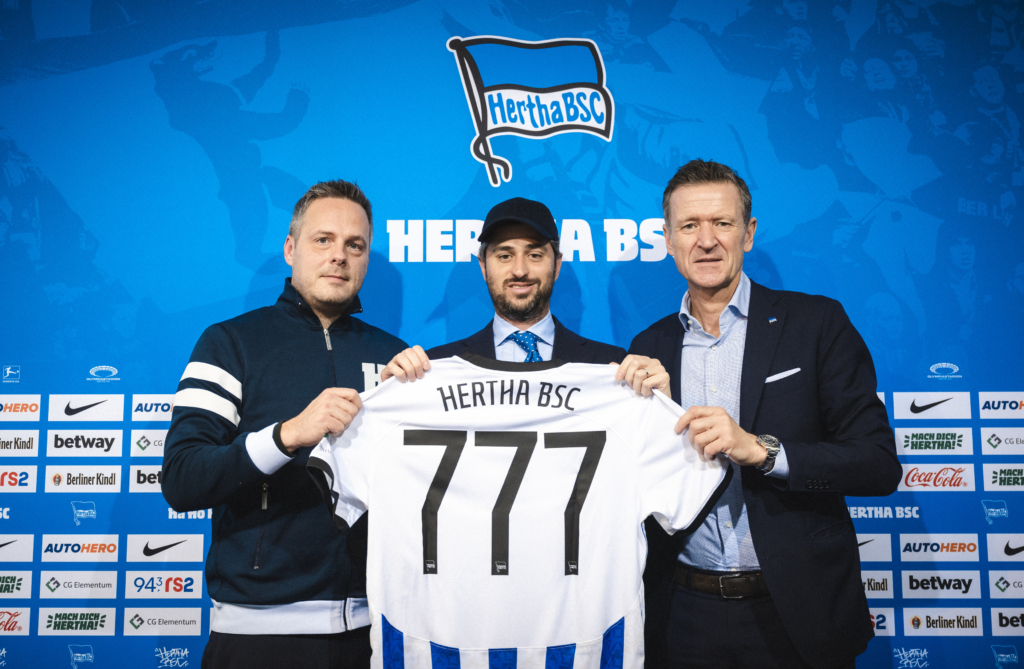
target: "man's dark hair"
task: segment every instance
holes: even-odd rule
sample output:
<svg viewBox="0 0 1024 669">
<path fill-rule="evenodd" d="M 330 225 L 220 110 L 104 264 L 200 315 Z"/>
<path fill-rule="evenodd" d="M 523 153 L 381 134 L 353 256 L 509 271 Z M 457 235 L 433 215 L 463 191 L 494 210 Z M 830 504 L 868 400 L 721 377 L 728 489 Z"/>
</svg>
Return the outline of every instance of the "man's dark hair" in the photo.
<svg viewBox="0 0 1024 669">
<path fill-rule="evenodd" d="M 663 199 L 663 209 L 666 225 L 670 224 L 670 199 L 674 192 L 681 187 L 709 183 L 728 183 L 736 186 L 739 192 L 743 211 L 743 221 L 745 226 L 749 224 L 752 207 L 752 199 L 748 188 L 744 180 L 730 167 L 713 161 L 705 161 L 699 158 L 693 160 L 682 166 L 670 180 L 664 192 Z"/>
<path fill-rule="evenodd" d="M 372 207 L 370 201 L 357 184 L 338 179 L 329 181 L 320 182 L 314 185 L 299 199 L 294 208 L 288 234 L 294 238 L 298 237 L 306 210 L 316 200 L 324 198 L 334 198 L 348 200 L 360 205 L 365 211 L 369 224 L 370 239 L 372 240 L 373 230 Z"/>
</svg>

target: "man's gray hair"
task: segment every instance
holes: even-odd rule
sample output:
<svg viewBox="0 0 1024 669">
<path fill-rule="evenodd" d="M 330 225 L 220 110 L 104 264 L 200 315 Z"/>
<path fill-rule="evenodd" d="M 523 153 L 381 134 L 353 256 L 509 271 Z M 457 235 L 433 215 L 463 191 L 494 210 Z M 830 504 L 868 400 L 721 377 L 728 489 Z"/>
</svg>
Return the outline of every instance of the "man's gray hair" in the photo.
<svg viewBox="0 0 1024 669">
<path fill-rule="evenodd" d="M 326 198 L 334 198 L 352 201 L 363 208 L 369 223 L 370 240 L 372 240 L 373 228 L 372 207 L 370 201 L 361 189 L 354 183 L 338 179 L 329 181 L 319 182 L 310 188 L 295 205 L 289 229 L 289 234 L 293 239 L 297 239 L 302 225 L 305 212 L 315 200 Z"/>
</svg>

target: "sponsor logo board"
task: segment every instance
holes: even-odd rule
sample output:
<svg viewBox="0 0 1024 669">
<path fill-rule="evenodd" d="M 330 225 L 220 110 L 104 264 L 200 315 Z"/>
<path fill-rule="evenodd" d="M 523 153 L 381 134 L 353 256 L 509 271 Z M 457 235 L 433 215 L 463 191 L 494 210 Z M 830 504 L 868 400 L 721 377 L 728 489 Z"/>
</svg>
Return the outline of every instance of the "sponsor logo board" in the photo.
<svg viewBox="0 0 1024 669">
<path fill-rule="evenodd" d="M 950 561 L 967 562 L 979 562 L 978 547 L 978 534 L 900 534 L 900 545 L 901 561 L 908 562 L 917 561 L 940 562 Z"/>
<path fill-rule="evenodd" d="M 891 541 L 889 534 L 867 534 L 857 533 L 857 539 L 860 555 L 861 562 L 892 562 Z"/>
<path fill-rule="evenodd" d="M 126 607 L 124 619 L 124 636 L 201 636 L 202 632 L 201 613 L 201 608 L 150 608 Z"/>
<path fill-rule="evenodd" d="M 893 608 L 882 608 L 870 607 L 870 613 L 871 621 L 875 636 L 894 636 L 895 633 L 896 619 Z"/>
<path fill-rule="evenodd" d="M 985 463 L 983 467 L 984 490 L 989 491 L 1013 490 L 1020 491 L 1024 490 L 1024 463 L 1001 463 L 997 464 Z"/>
<path fill-rule="evenodd" d="M 0 457 L 38 457 L 39 430 L 0 430 Z"/>
<path fill-rule="evenodd" d="M 982 608 L 954 607 L 930 608 L 906 607 L 902 611 L 904 636 L 983 636 Z"/>
<path fill-rule="evenodd" d="M 139 430 L 133 429 L 131 432 L 131 442 L 130 453 L 131 457 L 157 457 L 162 458 L 164 453 L 164 445 L 166 438 L 167 430 L 151 429 L 145 429 Z"/>
<path fill-rule="evenodd" d="M 199 599 L 202 594 L 202 571 L 170 571 L 162 570 L 160 571 L 127 571 L 125 575 L 125 597 L 129 599 Z"/>
<path fill-rule="evenodd" d="M 32 587 L 32 571 L 8 571 L 4 570 L 0 572 L 0 599 L 27 599 L 31 597 Z"/>
<path fill-rule="evenodd" d="M 0 607 L 0 636 L 29 636 L 31 616 L 31 609 L 27 607 Z"/>
<path fill-rule="evenodd" d="M 1024 534 L 987 534 L 988 561 L 992 562 L 1024 562 Z"/>
<path fill-rule="evenodd" d="M 0 395 L 0 422 L 39 421 L 40 417 L 41 395 Z"/>
<path fill-rule="evenodd" d="M 968 455 L 973 454 L 973 433 L 971 428 L 895 428 L 897 451 L 899 455 Z"/>
<path fill-rule="evenodd" d="M 979 392 L 979 414 L 981 419 L 1024 419 L 1024 390 L 1015 392 Z"/>
<path fill-rule="evenodd" d="M 132 398 L 132 421 L 171 421 L 172 411 L 175 394 L 134 394 Z"/>
<path fill-rule="evenodd" d="M 120 422 L 124 420 L 124 395 L 94 394 L 50 394 L 49 399 L 48 418 L 49 422 L 92 422 L 99 421 Z"/>
<path fill-rule="evenodd" d="M 45 492 L 86 493 L 117 493 L 121 491 L 121 467 L 116 465 L 46 465 Z"/>
<path fill-rule="evenodd" d="M 128 534 L 127 539 L 127 562 L 204 562 L 204 534 Z"/>
<path fill-rule="evenodd" d="M 59 430 L 48 430 L 47 437 L 47 457 L 120 457 L 122 453 L 122 430 Z"/>
<path fill-rule="evenodd" d="M 969 463 L 957 464 L 911 464 L 903 463 L 903 476 L 898 487 L 899 491 L 916 491 L 920 492 L 943 491 L 955 491 L 959 492 L 974 491 L 975 487 L 974 465 Z"/>
<path fill-rule="evenodd" d="M 991 608 L 992 636 L 1024 636 L 1024 605 L 1010 608 Z"/>
<path fill-rule="evenodd" d="M 1003 428 L 987 426 L 981 428 L 982 442 L 982 453 L 988 455 L 1024 455 L 1024 428 Z"/>
<path fill-rule="evenodd" d="M 115 534 L 46 534 L 42 536 L 41 562 L 117 562 L 120 550 L 119 536 Z"/>
<path fill-rule="evenodd" d="M 871 518 L 880 519 L 884 518 L 888 519 L 921 518 L 920 511 L 920 507 L 914 506 L 855 506 L 847 508 L 852 518 Z"/>
<path fill-rule="evenodd" d="M 111 636 L 115 635 L 115 608 L 70 608 L 66 607 L 52 608 L 40 607 L 38 615 L 38 628 L 37 632 L 39 636 Z"/>
<path fill-rule="evenodd" d="M 161 493 L 161 486 L 162 474 L 160 465 L 150 465 L 146 466 L 136 465 L 132 465 L 130 469 L 129 492 L 138 492 Z"/>
<path fill-rule="evenodd" d="M 990 598 L 995 599 L 1024 599 L 1024 571 L 994 570 L 990 570 L 988 574 Z"/>
<path fill-rule="evenodd" d="M 34 534 L 0 534 L 0 563 L 9 562 L 33 562 Z"/>
<path fill-rule="evenodd" d="M 979 571 L 902 571 L 902 598 L 957 599 L 981 599 L 981 580 Z"/>
<path fill-rule="evenodd" d="M 865 570 L 861 570 L 862 584 L 867 598 L 893 598 L 893 572 L 888 570 L 873 571 Z"/>
<path fill-rule="evenodd" d="M 37 470 L 37 465 L 18 466 L 8 465 L 0 465 L 0 493 L 32 493 L 36 492 L 37 484 L 36 478 Z"/>
<path fill-rule="evenodd" d="M 899 419 L 929 420 L 936 419 L 971 419 L 971 413 L 970 392 L 893 392 L 894 418 Z"/>
<path fill-rule="evenodd" d="M 40 586 L 39 597 L 45 599 L 115 599 L 117 595 L 117 571 L 50 571 L 42 570 L 40 574 Z"/>
</svg>

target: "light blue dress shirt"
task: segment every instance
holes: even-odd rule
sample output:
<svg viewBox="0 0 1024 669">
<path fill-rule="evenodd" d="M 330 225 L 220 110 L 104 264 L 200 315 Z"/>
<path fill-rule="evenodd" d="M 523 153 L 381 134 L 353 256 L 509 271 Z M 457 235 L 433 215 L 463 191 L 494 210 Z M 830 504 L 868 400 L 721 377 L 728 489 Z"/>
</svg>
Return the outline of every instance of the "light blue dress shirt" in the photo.
<svg viewBox="0 0 1024 669">
<path fill-rule="evenodd" d="M 505 341 L 509 335 L 520 330 L 496 313 L 493 322 L 493 328 L 496 359 L 501 361 L 516 362 L 524 362 L 528 354 L 513 340 Z M 538 338 L 537 343 L 538 351 L 544 361 L 551 361 L 553 354 L 553 346 L 555 335 L 555 327 L 552 315 L 550 311 L 543 319 L 526 330 L 535 334 Z"/>
<path fill-rule="evenodd" d="M 741 378 L 750 296 L 750 279 L 743 273 L 738 287 L 719 319 L 720 336 L 716 338 L 705 330 L 691 312 L 689 290 L 684 295 L 679 316 L 684 329 L 681 369 L 681 406 L 716 406 L 724 409 L 739 424 Z M 754 548 L 744 501 L 739 467 L 734 466 L 733 477 L 724 494 L 699 528 L 688 539 L 678 560 L 697 568 L 718 571 L 740 570 L 744 571 L 759 570 L 759 563 Z M 782 448 L 769 475 L 787 480 L 789 471 L 785 452 Z"/>
</svg>

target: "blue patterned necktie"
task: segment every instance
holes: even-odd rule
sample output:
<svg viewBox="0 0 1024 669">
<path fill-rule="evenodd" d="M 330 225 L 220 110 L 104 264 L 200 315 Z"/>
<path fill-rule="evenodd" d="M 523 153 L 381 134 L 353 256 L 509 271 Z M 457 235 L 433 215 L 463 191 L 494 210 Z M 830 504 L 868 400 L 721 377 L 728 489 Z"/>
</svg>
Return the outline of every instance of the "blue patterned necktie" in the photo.
<svg viewBox="0 0 1024 669">
<path fill-rule="evenodd" d="M 544 341 L 535 334 L 531 332 L 518 331 L 509 335 L 504 341 L 513 340 L 527 355 L 525 362 L 542 362 L 543 360 L 538 349 L 537 340 Z"/>
</svg>

